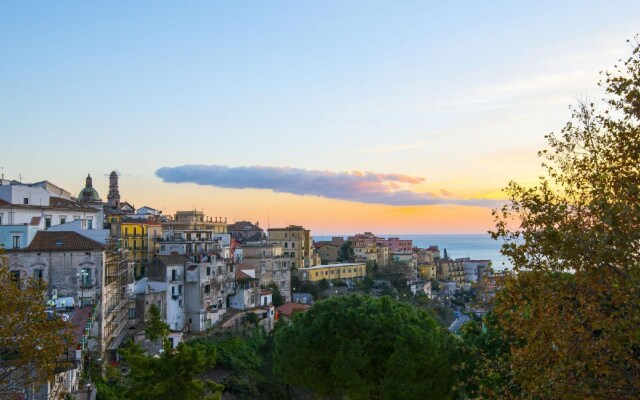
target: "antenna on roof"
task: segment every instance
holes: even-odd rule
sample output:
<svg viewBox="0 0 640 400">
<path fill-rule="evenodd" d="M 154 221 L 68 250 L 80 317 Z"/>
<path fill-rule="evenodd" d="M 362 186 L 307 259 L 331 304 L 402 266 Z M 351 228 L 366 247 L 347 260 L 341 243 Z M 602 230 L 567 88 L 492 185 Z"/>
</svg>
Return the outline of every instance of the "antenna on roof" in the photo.
<svg viewBox="0 0 640 400">
<path fill-rule="evenodd" d="M 0 167 L 1 175 L 1 179 L 4 180 L 4 167 Z M 1 181 L 0 183 L 1 185 Z"/>
<path fill-rule="evenodd" d="M 22 184 L 22 177 L 23 179 L 21 172 L 19 174 L 19 180 Z"/>
</svg>

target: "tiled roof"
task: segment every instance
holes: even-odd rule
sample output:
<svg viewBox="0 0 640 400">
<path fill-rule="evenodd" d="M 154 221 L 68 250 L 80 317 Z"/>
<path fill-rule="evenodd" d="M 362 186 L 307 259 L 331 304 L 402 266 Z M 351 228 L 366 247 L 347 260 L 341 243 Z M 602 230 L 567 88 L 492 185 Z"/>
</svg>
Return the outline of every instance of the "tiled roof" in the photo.
<svg viewBox="0 0 640 400">
<path fill-rule="evenodd" d="M 239 280 L 253 280 L 257 278 L 255 278 L 246 273 L 238 267 L 236 270 L 236 279 Z M 254 271 L 256 270 L 254 269 L 253 269 Z"/>
<path fill-rule="evenodd" d="M 233 224 L 228 225 L 228 231 L 245 231 L 245 227 L 249 227 L 248 231 L 263 231 L 263 229 L 256 225 L 250 222 L 246 221 L 238 221 Z"/>
<path fill-rule="evenodd" d="M 64 251 L 87 250 L 102 250 L 106 248 L 103 244 L 94 240 L 88 238 L 75 232 L 57 231 L 38 231 L 34 238 L 26 249 L 28 251 Z"/>
<path fill-rule="evenodd" d="M 12 204 L 4 200 L 0 199 L 0 205 L 10 205 Z"/>
<path fill-rule="evenodd" d="M 50 197 L 49 202 L 49 206 L 55 208 L 61 208 L 81 210 L 85 211 L 98 212 L 95 208 L 83 205 L 75 201 L 59 197 Z"/>
<path fill-rule="evenodd" d="M 286 315 L 284 316 L 290 317 L 296 312 L 305 312 L 308 308 L 309 310 L 310 306 L 305 304 L 295 303 L 288 302 L 276 308 L 276 311 L 281 314 Z"/>
<path fill-rule="evenodd" d="M 30 223 L 31 226 L 39 226 L 41 221 L 42 217 L 32 217 Z"/>
</svg>

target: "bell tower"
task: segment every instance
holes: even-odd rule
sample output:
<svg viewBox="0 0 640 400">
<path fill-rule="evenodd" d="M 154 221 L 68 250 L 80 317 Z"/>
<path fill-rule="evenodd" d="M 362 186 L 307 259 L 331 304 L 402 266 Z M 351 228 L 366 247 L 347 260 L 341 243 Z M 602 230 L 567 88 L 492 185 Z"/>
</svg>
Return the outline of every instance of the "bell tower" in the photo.
<svg viewBox="0 0 640 400">
<path fill-rule="evenodd" d="M 114 208 L 118 208 L 120 204 L 120 197 L 118 185 L 118 175 L 116 171 L 112 171 L 109 178 L 109 190 L 107 198 L 109 206 Z"/>
</svg>

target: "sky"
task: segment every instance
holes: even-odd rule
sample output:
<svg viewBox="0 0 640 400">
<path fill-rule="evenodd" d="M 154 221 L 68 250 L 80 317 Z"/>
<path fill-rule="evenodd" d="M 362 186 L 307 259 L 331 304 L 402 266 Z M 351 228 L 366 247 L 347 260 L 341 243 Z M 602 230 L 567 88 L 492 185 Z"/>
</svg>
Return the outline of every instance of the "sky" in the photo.
<svg viewBox="0 0 640 400">
<path fill-rule="evenodd" d="M 558 132 L 570 118 L 570 106 L 580 100 L 601 98 L 599 74 L 630 54 L 628 40 L 640 31 L 640 1 L 501 2 L 343 1 L 190 1 L 186 2 L 140 1 L 89 2 L 0 1 L 0 166 L 6 178 L 32 182 L 47 179 L 77 194 L 89 173 L 99 194 L 106 200 L 109 172 L 119 171 L 121 197 L 137 207 L 148 205 L 171 215 L 178 210 L 203 209 L 207 215 L 236 220 L 260 221 L 261 226 L 303 225 L 317 234 L 341 234 L 366 231 L 394 233 L 482 233 L 494 227 L 490 211 L 505 201 L 501 190 L 511 180 L 531 185 L 542 172 L 536 153 L 545 147 L 544 134 Z"/>
</svg>

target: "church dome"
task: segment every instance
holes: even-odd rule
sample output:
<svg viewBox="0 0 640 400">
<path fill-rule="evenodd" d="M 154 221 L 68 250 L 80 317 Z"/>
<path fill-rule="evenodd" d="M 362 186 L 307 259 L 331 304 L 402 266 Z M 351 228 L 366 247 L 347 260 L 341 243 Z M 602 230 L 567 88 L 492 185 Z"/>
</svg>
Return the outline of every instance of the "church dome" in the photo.
<svg viewBox="0 0 640 400">
<path fill-rule="evenodd" d="M 101 201 L 100 197 L 97 191 L 93 188 L 92 183 L 92 179 L 89 174 L 86 179 L 86 185 L 81 191 L 78 196 L 79 202 L 97 202 Z"/>
</svg>

